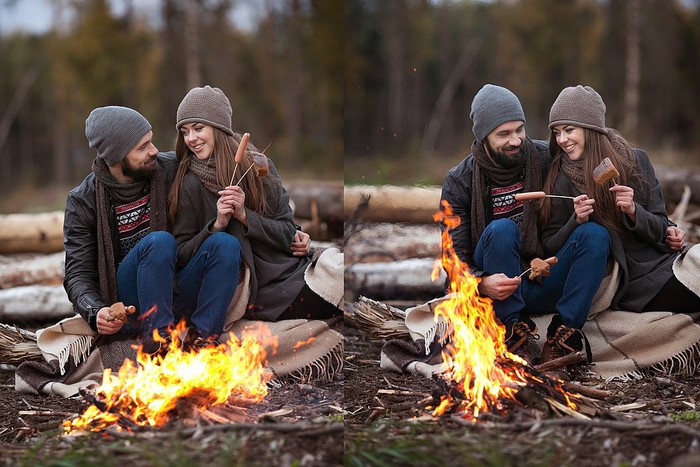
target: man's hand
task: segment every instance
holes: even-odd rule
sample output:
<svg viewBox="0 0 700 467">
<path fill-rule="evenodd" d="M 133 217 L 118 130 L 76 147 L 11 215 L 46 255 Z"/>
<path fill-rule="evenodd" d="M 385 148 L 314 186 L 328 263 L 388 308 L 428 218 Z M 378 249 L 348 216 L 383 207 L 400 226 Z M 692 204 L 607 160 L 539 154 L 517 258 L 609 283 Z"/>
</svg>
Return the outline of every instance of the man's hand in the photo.
<svg viewBox="0 0 700 467">
<path fill-rule="evenodd" d="M 98 312 L 96 318 L 97 330 L 99 334 L 108 335 L 114 334 L 120 330 L 125 323 L 120 320 L 111 318 L 110 307 L 102 307 Z"/>
<path fill-rule="evenodd" d="M 310 248 L 310 236 L 306 232 L 300 231 L 296 231 L 293 241 L 290 246 L 293 256 L 305 256 L 309 254 Z"/>
<path fill-rule="evenodd" d="M 482 279 L 478 287 L 479 291 L 482 296 L 487 296 L 495 300 L 504 300 L 511 296 L 520 284 L 522 279 L 519 277 L 511 278 L 502 273 L 498 273 L 487 276 L 482 276 Z"/>
<path fill-rule="evenodd" d="M 670 249 L 678 251 L 683 247 L 685 240 L 685 232 L 681 229 L 672 225 L 667 228 L 667 232 L 665 241 L 667 245 Z"/>
</svg>

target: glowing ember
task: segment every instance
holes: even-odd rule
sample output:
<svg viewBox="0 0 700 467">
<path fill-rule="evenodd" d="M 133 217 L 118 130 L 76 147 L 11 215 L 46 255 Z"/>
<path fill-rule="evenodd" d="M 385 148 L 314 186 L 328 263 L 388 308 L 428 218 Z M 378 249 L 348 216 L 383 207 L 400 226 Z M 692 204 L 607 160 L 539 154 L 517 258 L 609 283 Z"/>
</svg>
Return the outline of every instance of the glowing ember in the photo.
<svg viewBox="0 0 700 467">
<path fill-rule="evenodd" d="M 443 212 L 435 213 L 434 220 L 443 222 L 446 227 L 442 234 L 442 265 L 450 280 L 450 296 L 435 307 L 435 319 L 441 316 L 452 325 L 449 342 L 442 353 L 445 371 L 443 375 L 456 384 L 461 397 L 457 400 L 448 392 L 433 411 L 433 415 L 440 415 L 454 407 L 475 419 L 482 412 L 498 406 L 499 399 L 504 398 L 514 399 L 516 393 L 530 381 L 542 382 L 542 375 L 538 378 L 529 373 L 526 362 L 508 351 L 505 342 L 505 328 L 496 321 L 490 298 L 480 296 L 478 290 L 479 280 L 470 273 L 468 265 L 460 261 L 454 250 L 452 239 L 448 232 L 459 225 L 460 219 L 453 212 L 450 205 L 443 200 Z M 433 271 L 433 281 L 440 274 L 440 263 Z M 575 408 L 564 392 L 564 397 L 570 408 Z"/>
<path fill-rule="evenodd" d="M 95 392 L 96 405 L 91 405 L 80 417 L 63 423 L 65 433 L 80 431 L 98 431 L 122 421 L 131 426 L 155 427 L 162 426 L 171 420 L 177 413 L 178 404 L 183 401 L 203 409 L 237 399 L 259 402 L 267 395 L 267 382 L 271 376 L 265 369 L 267 359 L 266 344 L 276 351 L 277 339 L 271 335 L 268 327 L 261 325 L 255 328 L 246 328 L 240 340 L 233 336 L 222 346 L 201 349 L 197 352 L 187 352 L 175 345 L 171 345 L 165 357 L 152 357 L 138 349 L 135 364 L 128 358 L 115 376 L 109 369 L 104 371 L 102 384 Z M 183 322 L 172 333 L 173 342 L 184 328 Z"/>
</svg>

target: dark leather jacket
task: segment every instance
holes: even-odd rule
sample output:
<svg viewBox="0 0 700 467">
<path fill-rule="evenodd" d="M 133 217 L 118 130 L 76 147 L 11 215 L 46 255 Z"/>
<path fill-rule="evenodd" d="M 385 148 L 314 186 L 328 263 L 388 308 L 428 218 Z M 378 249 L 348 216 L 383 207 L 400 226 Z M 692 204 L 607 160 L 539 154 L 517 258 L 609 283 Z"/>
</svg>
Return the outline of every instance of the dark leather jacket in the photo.
<svg viewBox="0 0 700 467">
<path fill-rule="evenodd" d="M 95 182 L 95 173 L 90 173 L 79 186 L 70 191 L 67 198 L 64 220 L 64 238 L 65 264 L 64 287 L 74 308 L 96 332 L 96 315 L 101 308 L 111 304 L 105 304 L 100 294 L 98 274 L 98 257 L 101 253 L 98 246 L 97 233 Z M 177 166 L 174 152 L 158 153 L 157 162 L 166 174 L 166 190 L 170 190 Z M 115 216 L 111 216 L 109 220 L 112 224 L 115 254 L 117 256 L 117 241 Z"/>
</svg>

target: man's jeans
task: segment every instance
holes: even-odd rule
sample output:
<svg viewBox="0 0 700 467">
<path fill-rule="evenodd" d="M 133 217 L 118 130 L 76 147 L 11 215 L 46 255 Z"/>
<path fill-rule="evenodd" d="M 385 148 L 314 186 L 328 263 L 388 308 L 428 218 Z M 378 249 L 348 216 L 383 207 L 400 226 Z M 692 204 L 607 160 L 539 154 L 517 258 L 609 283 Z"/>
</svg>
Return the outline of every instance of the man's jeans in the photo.
<svg viewBox="0 0 700 467">
<path fill-rule="evenodd" d="M 158 231 L 150 233 L 137 243 L 122 261 L 118 268 L 117 275 L 118 299 L 128 305 L 135 305 L 138 312 L 129 316 L 129 323 L 125 324 L 120 332 L 127 334 L 133 334 L 138 331 L 143 336 L 147 338 L 151 336 L 154 329 L 163 329 L 173 323 L 173 288 L 176 264 L 176 241 L 170 233 L 163 231 Z"/>
<path fill-rule="evenodd" d="M 605 228 L 593 222 L 586 222 L 576 228 L 563 246 L 557 253 L 558 263 L 551 267 L 551 276 L 542 278 L 543 284 L 528 279 L 527 274 L 523 276 L 521 284 L 511 296 L 504 300 L 493 300 L 495 314 L 503 324 L 520 320 L 521 314 L 538 315 L 554 312 L 558 312 L 567 326 L 579 329 L 584 325 L 594 296 L 604 276 L 610 249 L 610 236 Z M 474 258 L 476 265 L 488 275 L 502 273 L 512 278 L 522 273 L 519 252 L 521 241 L 519 228 L 516 223 L 509 219 L 500 219 L 489 223 L 476 246 Z"/>
<path fill-rule="evenodd" d="M 175 309 L 177 317 L 184 317 L 203 337 L 218 336 L 222 333 L 225 320 L 229 306 L 238 285 L 240 274 L 242 255 L 240 243 L 236 237 L 224 232 L 217 232 L 208 237 L 188 264 L 177 273 L 177 282 L 175 298 Z"/>
</svg>

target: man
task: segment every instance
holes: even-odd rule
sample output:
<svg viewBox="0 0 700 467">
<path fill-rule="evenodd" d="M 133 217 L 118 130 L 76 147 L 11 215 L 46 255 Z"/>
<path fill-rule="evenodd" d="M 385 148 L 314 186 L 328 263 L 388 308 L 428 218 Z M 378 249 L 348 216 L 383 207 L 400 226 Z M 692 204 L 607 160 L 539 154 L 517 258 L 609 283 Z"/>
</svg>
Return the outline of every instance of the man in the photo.
<svg viewBox="0 0 700 467">
<path fill-rule="evenodd" d="M 94 109 L 86 120 L 86 135 L 90 147 L 98 152 L 91 172 L 79 186 L 70 191 L 66 204 L 64 224 L 64 246 L 66 254 L 64 286 L 75 309 L 99 335 L 122 333 L 127 336 L 141 335 L 144 352 L 165 354 L 175 318 L 173 311 L 173 287 L 176 270 L 176 241 L 167 231 L 166 202 L 177 164 L 174 153 L 160 153 L 152 142 L 153 133 L 150 123 L 138 112 L 127 107 L 109 106 Z M 128 324 L 111 318 L 109 308 L 117 300 L 136 307 L 136 313 L 129 316 Z M 299 231 L 291 247 L 293 254 L 307 254 L 309 249 L 309 236 Z M 206 260 L 205 273 L 222 279 L 225 275 L 218 262 Z"/>
<path fill-rule="evenodd" d="M 160 154 L 152 142 L 153 133 L 149 122 L 137 111 L 124 107 L 111 106 L 94 109 L 86 120 L 86 135 L 89 145 L 98 152 L 90 173 L 79 186 L 70 191 L 66 204 L 64 224 L 64 244 L 66 255 L 64 286 L 75 309 L 99 335 L 109 335 L 121 332 L 127 335 L 141 334 L 145 352 L 154 353 L 161 348 L 152 333 L 156 330 L 162 339 L 169 335 L 167 329 L 174 321 L 172 309 L 176 254 L 175 239 L 167 232 L 166 209 L 167 192 L 175 170 L 175 154 Z M 109 306 L 117 301 L 136 306 L 136 313 L 130 316 L 127 324 L 110 317 Z"/>
<path fill-rule="evenodd" d="M 476 140 L 472 145 L 471 154 L 447 173 L 442 189 L 441 206 L 445 200 L 460 219 L 460 225 L 451 231 L 455 252 L 461 261 L 467 264 L 473 274 L 480 279 L 479 294 L 492 298 L 495 315 L 506 328 L 506 344 L 510 352 L 517 354 L 532 363 L 538 361 L 537 330 L 529 315 L 557 312 L 547 331 L 544 353 L 552 358 L 583 350 L 591 361 L 590 347 L 581 329 L 587 315 L 594 295 L 604 275 L 608 256 L 610 240 L 604 228 L 595 224 L 577 229 L 557 255 L 559 262 L 551 270 L 551 276 L 535 280 L 521 279 L 520 274 L 528 268 L 531 259 L 543 256 L 538 231 L 537 201 L 515 201 L 514 195 L 521 192 L 540 191 L 551 160 L 546 142 L 532 140 L 526 136 L 524 112 L 518 99 L 509 89 L 487 84 L 474 96 L 470 115 Z M 581 274 L 569 275 L 570 271 L 586 271 Z M 447 227 L 441 222 L 442 231 Z"/>
</svg>

